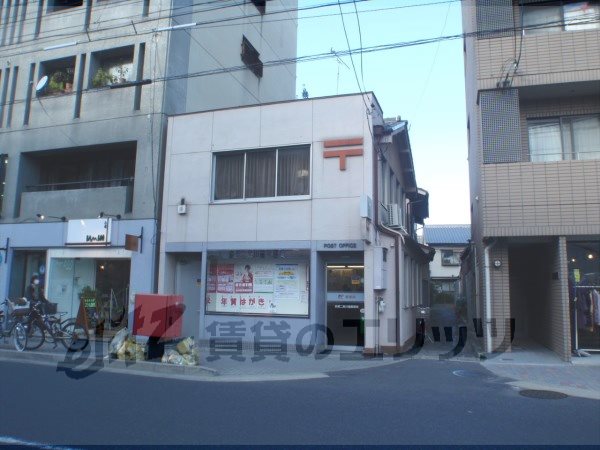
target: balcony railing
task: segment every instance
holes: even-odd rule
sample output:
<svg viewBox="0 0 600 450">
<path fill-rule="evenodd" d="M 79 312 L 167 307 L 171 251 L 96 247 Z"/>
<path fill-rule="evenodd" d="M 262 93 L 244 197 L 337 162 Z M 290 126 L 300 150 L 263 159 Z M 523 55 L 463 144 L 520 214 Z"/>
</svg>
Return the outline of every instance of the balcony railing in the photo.
<svg viewBox="0 0 600 450">
<path fill-rule="evenodd" d="M 40 192 L 65 190 L 88 189 L 92 189 L 112 187 L 128 187 L 133 186 L 134 182 L 133 176 L 128 178 L 122 178 L 98 180 L 93 180 L 69 182 L 31 185 L 26 185 L 26 192 Z"/>
</svg>

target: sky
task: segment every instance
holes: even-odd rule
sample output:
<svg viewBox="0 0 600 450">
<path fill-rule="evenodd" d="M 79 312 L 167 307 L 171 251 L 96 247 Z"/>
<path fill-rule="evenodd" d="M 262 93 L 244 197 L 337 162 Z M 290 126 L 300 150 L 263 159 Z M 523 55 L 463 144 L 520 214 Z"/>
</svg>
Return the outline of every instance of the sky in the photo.
<svg viewBox="0 0 600 450">
<path fill-rule="evenodd" d="M 364 54 L 362 58 L 362 76 L 360 53 L 352 54 L 361 88 L 359 88 L 349 56 L 341 57 L 342 63 L 333 58 L 319 61 L 299 63 L 297 67 L 297 90 L 299 98 L 304 86 L 311 97 L 316 97 L 357 92 L 361 89 L 374 92 L 386 117 L 400 117 L 409 122 L 409 132 L 418 186 L 430 193 L 428 224 L 470 223 L 464 71 L 462 39 L 434 43 Z M 348 38 L 352 49 L 360 48 L 360 36 L 364 47 L 418 40 L 462 33 L 460 0 L 371 0 L 356 2 L 361 33 L 359 35 L 357 17 L 353 3 L 342 5 Z M 299 12 L 298 56 L 349 50 L 338 5 Z M 298 0 L 299 7 L 335 3 L 330 0 Z"/>
</svg>

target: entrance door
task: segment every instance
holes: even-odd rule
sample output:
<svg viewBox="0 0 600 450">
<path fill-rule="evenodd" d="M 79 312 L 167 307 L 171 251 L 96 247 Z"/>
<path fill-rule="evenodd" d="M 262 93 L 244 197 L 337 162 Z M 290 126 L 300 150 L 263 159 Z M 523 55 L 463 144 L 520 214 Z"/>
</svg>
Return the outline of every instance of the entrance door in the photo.
<svg viewBox="0 0 600 450">
<path fill-rule="evenodd" d="M 327 325 L 332 334 L 328 338 L 328 345 L 334 345 L 360 347 L 364 346 L 364 265 L 338 265 L 332 264 L 327 266 L 326 273 Z"/>
<path fill-rule="evenodd" d="M 130 271 L 131 261 L 128 259 L 105 259 L 101 260 L 95 260 L 96 280 L 95 285 L 98 307 L 104 320 L 104 330 L 118 330 L 127 325 L 129 296 Z"/>
<path fill-rule="evenodd" d="M 183 296 L 185 307 L 183 318 L 182 332 L 184 336 L 194 336 L 198 337 L 199 329 L 199 322 L 201 287 L 201 254 L 191 254 L 178 256 L 176 267 L 175 284 L 175 293 Z"/>
</svg>

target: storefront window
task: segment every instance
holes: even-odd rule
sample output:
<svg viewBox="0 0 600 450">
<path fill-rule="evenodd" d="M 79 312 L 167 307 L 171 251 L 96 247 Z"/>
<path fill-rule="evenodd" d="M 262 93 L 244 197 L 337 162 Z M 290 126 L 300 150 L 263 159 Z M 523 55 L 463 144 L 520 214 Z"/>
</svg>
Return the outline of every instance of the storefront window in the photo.
<svg viewBox="0 0 600 450">
<path fill-rule="evenodd" d="M 210 252 L 208 257 L 209 261 L 207 280 L 206 302 L 205 307 L 208 314 L 215 313 L 239 315 L 270 315 L 307 317 L 309 313 L 309 251 L 281 250 L 253 250 L 251 251 L 224 251 Z"/>
<path fill-rule="evenodd" d="M 80 306 L 82 301 L 86 311 L 86 316 L 89 328 L 101 334 L 109 330 L 116 330 L 126 325 L 129 289 L 130 265 L 130 259 L 63 258 L 51 258 L 47 295 L 48 300 L 58 304 L 58 310 L 74 317 L 78 314 Z"/>
<path fill-rule="evenodd" d="M 41 251 L 22 251 L 16 250 L 13 257 L 9 293 L 9 298 L 24 297 L 26 294 L 26 288 L 29 284 L 32 276 L 37 275 L 40 281 L 38 288 L 41 292 L 45 289 L 46 279 L 46 252 Z"/>
<path fill-rule="evenodd" d="M 575 349 L 600 351 L 600 241 L 590 242 L 568 242 L 568 248 L 569 286 L 573 334 L 573 345 Z"/>
</svg>

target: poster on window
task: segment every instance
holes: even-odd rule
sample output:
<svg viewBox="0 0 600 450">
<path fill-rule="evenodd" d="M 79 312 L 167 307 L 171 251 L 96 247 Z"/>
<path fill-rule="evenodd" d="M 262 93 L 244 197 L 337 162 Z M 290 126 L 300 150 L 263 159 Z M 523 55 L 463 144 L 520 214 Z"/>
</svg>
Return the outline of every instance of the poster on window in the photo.
<svg viewBox="0 0 600 450">
<path fill-rule="evenodd" d="M 233 293 L 234 289 L 234 274 L 235 268 L 233 264 L 219 264 L 217 267 L 217 293 Z"/>
<path fill-rule="evenodd" d="M 206 311 L 219 313 L 240 314 L 308 316 L 308 264 L 302 263 L 287 264 L 267 263 L 261 261 L 260 263 L 244 262 L 210 264 L 207 276 Z"/>
<path fill-rule="evenodd" d="M 299 289 L 298 266 L 297 264 L 289 265 L 291 264 L 283 265 L 280 264 L 276 266 L 275 292 L 278 299 L 282 300 L 299 301 Z"/>
</svg>

